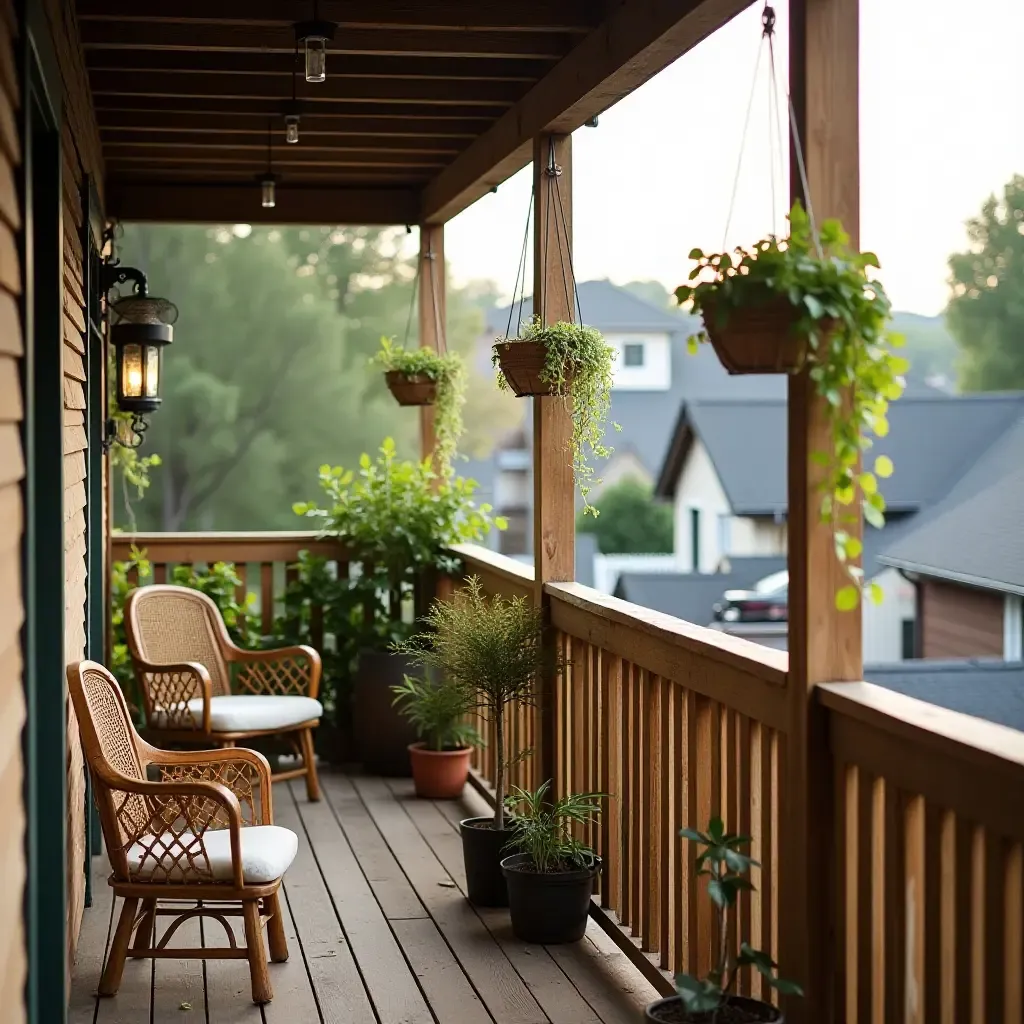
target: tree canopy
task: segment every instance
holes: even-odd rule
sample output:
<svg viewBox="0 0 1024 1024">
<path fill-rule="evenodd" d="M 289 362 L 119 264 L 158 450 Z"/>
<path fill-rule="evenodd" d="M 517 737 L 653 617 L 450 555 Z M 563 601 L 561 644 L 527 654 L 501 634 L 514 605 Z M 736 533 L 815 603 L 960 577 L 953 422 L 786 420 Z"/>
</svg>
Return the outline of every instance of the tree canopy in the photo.
<svg viewBox="0 0 1024 1024">
<path fill-rule="evenodd" d="M 603 489 L 594 503 L 599 511 L 598 517 L 578 515 L 577 532 L 594 534 L 601 554 L 671 553 L 673 549 L 673 516 L 671 506 L 654 498 L 650 486 L 634 477 L 626 478 Z"/>
<path fill-rule="evenodd" d="M 1005 186 L 1001 200 L 994 195 L 985 200 L 980 215 L 967 222 L 969 245 L 967 251 L 953 254 L 949 260 L 952 294 L 947 311 L 948 324 L 962 351 L 961 386 L 966 391 L 1024 389 L 1024 176 L 1016 175 Z"/>
</svg>

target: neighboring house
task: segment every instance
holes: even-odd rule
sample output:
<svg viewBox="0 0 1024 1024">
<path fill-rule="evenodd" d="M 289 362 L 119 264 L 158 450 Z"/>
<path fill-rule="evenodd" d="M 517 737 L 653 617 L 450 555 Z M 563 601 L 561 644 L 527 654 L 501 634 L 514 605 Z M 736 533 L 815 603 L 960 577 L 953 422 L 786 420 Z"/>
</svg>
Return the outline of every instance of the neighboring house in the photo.
<svg viewBox="0 0 1024 1024">
<path fill-rule="evenodd" d="M 910 530 L 881 554 L 880 560 L 913 580 L 917 586 L 920 652 L 924 658 L 996 657 L 1019 662 L 1024 654 L 1024 421 L 1024 414 L 980 457 L 932 509 L 918 517 Z"/>
<path fill-rule="evenodd" d="M 598 328 L 617 352 L 611 408 L 605 442 L 614 452 L 595 469 L 603 484 L 594 488 L 591 498 L 599 498 L 601 488 L 631 476 L 653 485 L 666 455 L 680 404 L 690 400 L 732 396 L 751 399 L 785 395 L 785 381 L 773 376 L 729 377 L 711 350 L 703 346 L 695 356 L 687 354 L 686 339 L 695 326 L 693 319 L 659 307 L 606 280 L 580 283 L 578 290 L 583 322 Z M 529 524 L 532 520 L 531 401 L 522 400 L 522 418 L 487 460 L 472 460 L 459 471 L 490 483 L 478 493 L 509 519 L 510 527 L 498 540 L 499 550 L 512 555 L 525 554 L 533 550 Z M 476 357 L 480 370 L 490 370 L 491 345 L 510 328 L 510 308 L 506 307 L 488 314 L 486 334 L 480 340 Z M 533 315 L 531 298 L 511 308 L 511 332 Z"/>
<path fill-rule="evenodd" d="M 674 502 L 675 555 L 684 573 L 717 573 L 724 558 L 735 556 L 786 556 L 786 401 L 781 397 L 757 400 L 732 398 L 684 402 L 656 487 L 657 494 Z M 897 469 L 885 486 L 888 509 L 885 529 L 865 528 L 864 568 L 868 577 L 881 585 L 887 599 L 879 606 L 864 604 L 865 660 L 890 662 L 913 656 L 921 649 L 914 635 L 917 604 L 914 587 L 882 553 L 894 550 L 915 528 L 925 510 L 935 508 L 1003 438 L 1024 412 L 1024 396 L 1017 394 L 947 395 L 926 387 L 915 387 L 890 409 L 890 434 L 877 442 L 870 455 L 888 454 Z M 776 646 L 784 645 L 784 631 L 774 627 L 765 630 L 729 629 Z M 710 621 L 711 607 L 705 604 L 702 618 L 693 619 L 702 625 Z M 724 589 L 744 589 L 730 576 Z M 678 586 L 692 588 L 693 581 L 680 577 Z M 1001 649 L 967 652 L 975 654 L 1003 653 Z"/>
</svg>

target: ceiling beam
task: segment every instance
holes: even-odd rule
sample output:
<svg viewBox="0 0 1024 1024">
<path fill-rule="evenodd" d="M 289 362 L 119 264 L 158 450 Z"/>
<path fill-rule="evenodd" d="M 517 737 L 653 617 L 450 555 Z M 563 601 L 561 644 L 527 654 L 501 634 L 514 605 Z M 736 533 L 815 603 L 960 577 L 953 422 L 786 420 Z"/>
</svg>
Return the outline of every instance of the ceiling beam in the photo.
<svg viewBox="0 0 1024 1024">
<path fill-rule="evenodd" d="M 622 0 L 610 16 L 450 165 L 425 188 L 421 222 L 437 223 L 448 220 L 531 161 L 533 137 L 546 132 L 566 135 L 621 99 L 753 3 L 749 0 Z"/>
<path fill-rule="evenodd" d="M 595 0 L 478 0 L 468 5 L 462 0 L 433 0 L 429 3 L 410 3 L 405 0 L 323 0 L 319 6 L 319 17 L 338 23 L 341 29 L 361 28 L 452 29 L 477 31 L 491 29 L 548 32 L 585 32 L 604 15 L 605 3 Z M 132 0 L 77 0 L 77 13 L 79 21 L 96 20 L 130 21 L 153 23 L 252 25 L 280 25 L 308 19 L 311 15 L 311 4 L 307 2 L 283 2 L 279 0 L 247 0 L 243 5 L 234 0 L 175 0 L 174 4 L 148 5 Z"/>
<path fill-rule="evenodd" d="M 393 29 L 347 29 L 330 42 L 330 54 L 387 56 L 477 58 L 493 60 L 516 59 L 559 60 L 570 50 L 576 37 L 566 33 L 446 30 L 425 31 Z M 86 52 L 101 49 L 129 49 L 150 51 L 183 51 L 191 53 L 240 52 L 293 54 L 295 41 L 291 26 L 252 26 L 207 24 L 199 27 L 187 24 L 162 23 L 157 27 L 142 21 L 84 21 L 79 25 Z"/>
<path fill-rule="evenodd" d="M 368 115 L 350 115 L 347 111 L 343 114 L 303 113 L 301 123 L 302 136 L 347 138 L 353 136 L 389 138 L 435 138 L 441 140 L 465 140 L 474 138 L 485 130 L 492 121 L 488 118 L 404 117 Z M 266 132 L 267 112 L 198 112 L 99 110 L 97 116 L 102 136 L 113 139 L 125 131 L 158 139 L 163 135 L 181 132 L 227 136 Z"/>
<path fill-rule="evenodd" d="M 274 151 L 273 169 L 277 171 L 289 168 L 302 169 L 329 169 L 339 167 L 389 168 L 397 167 L 435 168 L 443 166 L 448 162 L 443 154 L 354 152 L 346 150 L 296 152 L 297 147 L 281 148 Z M 208 166 L 214 160 L 218 166 L 229 168 L 252 169 L 255 174 L 267 166 L 266 149 L 212 154 L 204 150 L 166 152 L 146 147 L 115 147 L 104 148 L 105 157 L 112 163 L 137 165 L 150 164 L 166 167 L 169 173 L 181 165 Z"/>
<path fill-rule="evenodd" d="M 105 152 L 118 153 L 127 147 L 140 150 L 179 152 L 193 150 L 207 152 L 221 150 L 236 152 L 255 150 L 265 154 L 267 143 L 266 131 L 226 134 L 222 132 L 114 130 L 102 129 L 101 134 Z M 357 152 L 423 154 L 454 156 L 462 147 L 457 139 L 433 138 L 398 138 L 381 135 L 345 135 L 314 132 L 302 124 L 299 145 L 282 147 L 283 125 L 279 126 L 275 140 L 275 155 L 283 151 L 318 152 Z"/>
<path fill-rule="evenodd" d="M 277 204 L 272 210 L 260 207 L 258 190 L 255 185 L 171 184 L 131 183 L 112 176 L 107 181 L 106 209 L 111 218 L 126 221 L 195 223 L 328 224 L 385 225 L 415 223 L 418 207 L 418 193 L 413 189 L 389 188 L 282 187 L 278 189 Z"/>
<path fill-rule="evenodd" d="M 85 53 L 88 71 L 139 72 L 149 74 L 160 71 L 241 75 L 280 76 L 286 83 L 280 89 L 289 89 L 288 81 L 295 72 L 301 91 L 311 94 L 320 87 L 310 88 L 304 80 L 302 67 L 293 54 L 161 51 L 119 50 L 92 50 Z M 495 61 L 472 58 L 385 56 L 359 54 L 337 59 L 329 64 L 329 80 L 357 78 L 388 79 L 410 79 L 485 80 L 533 83 L 547 73 L 551 65 L 549 61 L 528 59 Z"/>
<path fill-rule="evenodd" d="M 325 82 L 312 87 L 303 81 L 299 99 L 315 108 L 336 104 L 365 101 L 408 105 L 511 106 L 524 90 L 524 84 L 504 82 L 466 82 L 349 78 L 329 75 Z M 94 96 L 173 97 L 190 97 L 208 100 L 207 107 L 214 110 L 225 101 L 240 99 L 261 99 L 279 105 L 291 91 L 286 79 L 267 76 L 196 73 L 97 71 L 89 76 Z"/>
</svg>

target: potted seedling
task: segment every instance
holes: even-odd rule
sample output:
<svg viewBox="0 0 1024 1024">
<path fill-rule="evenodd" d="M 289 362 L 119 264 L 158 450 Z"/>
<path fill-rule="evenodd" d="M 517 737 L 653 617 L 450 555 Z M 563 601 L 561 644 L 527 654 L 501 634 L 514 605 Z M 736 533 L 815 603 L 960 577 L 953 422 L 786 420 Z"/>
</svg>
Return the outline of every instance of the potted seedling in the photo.
<svg viewBox="0 0 1024 1024">
<path fill-rule="evenodd" d="M 507 890 L 500 866 L 504 848 L 515 831 L 505 807 L 507 768 L 524 754 L 520 751 L 509 753 L 506 747 L 506 714 L 510 704 L 532 704 L 541 673 L 548 664 L 557 669 L 557 656 L 546 654 L 543 643 L 543 622 L 540 610 L 524 598 L 486 597 L 479 579 L 471 576 L 449 601 L 435 601 L 425 619 L 430 628 L 397 647 L 423 668 L 464 685 L 475 693 L 475 708 L 487 711 L 494 730 L 496 808 L 491 816 L 465 819 L 460 824 L 470 902 L 483 906 L 507 906 Z"/>
<path fill-rule="evenodd" d="M 462 793 L 468 773 L 472 748 L 480 744 L 480 738 L 474 727 L 465 721 L 465 717 L 476 704 L 474 692 L 457 682 L 442 678 L 420 678 L 407 675 L 403 682 L 392 687 L 393 703 L 415 728 L 420 741 L 409 746 L 412 771 L 417 796 L 430 799 L 455 799 Z"/>
<path fill-rule="evenodd" d="M 539 944 L 558 944 L 579 941 L 585 932 L 593 888 L 601 863 L 595 852 L 573 835 L 573 826 L 586 826 L 597 817 L 602 793 L 571 794 L 553 801 L 549 796 L 550 782 L 545 782 L 534 793 L 515 788 L 509 802 L 516 814 L 517 826 L 509 842 L 510 854 L 500 863 L 506 880 L 513 933 L 522 941 Z"/>
<path fill-rule="evenodd" d="M 459 561 L 447 550 L 456 543 L 481 540 L 493 525 L 504 530 L 506 523 L 502 517 L 490 517 L 491 505 L 474 503 L 475 481 L 454 476 L 440 477 L 428 462 L 399 460 L 393 439 L 386 438 L 376 459 L 363 453 L 356 471 L 326 465 L 319 468 L 319 482 L 327 498 L 326 509 L 311 501 L 292 506 L 297 514 L 313 518 L 323 524 L 323 535 L 339 540 L 358 569 L 339 580 L 352 613 L 345 624 L 345 644 L 356 648 L 352 690 L 352 729 L 363 766 L 374 774 L 404 776 L 412 774 L 408 748 L 417 738 L 411 724 L 393 705 L 392 688 L 417 671 L 413 660 L 395 644 L 411 635 L 415 619 L 425 611 L 437 575 L 451 572 Z"/>
<path fill-rule="evenodd" d="M 385 337 L 381 339 L 381 347 L 374 360 L 384 368 L 387 386 L 400 405 L 408 406 L 432 405 L 435 411 L 435 448 L 439 471 L 446 476 L 449 472 L 463 428 L 462 412 L 465 401 L 466 377 L 463 362 L 459 354 L 454 352 L 441 353 L 429 347 L 408 350 Z"/>
<path fill-rule="evenodd" d="M 784 1022 L 784 1015 L 772 1004 L 731 993 L 740 971 L 752 969 L 760 973 L 769 985 L 782 994 L 803 995 L 799 985 L 778 977 L 775 964 L 768 954 L 754 949 L 746 942 L 741 943 L 738 953 L 730 948 L 729 916 L 741 891 L 754 891 L 747 877 L 751 867 L 758 864 L 740 850 L 749 844 L 749 837 L 727 833 L 720 818 L 713 818 L 705 833 L 685 827 L 679 834 L 700 848 L 695 862 L 698 874 L 709 877 L 707 892 L 715 907 L 717 946 L 713 946 L 711 959 L 712 967 L 704 979 L 680 972 L 675 979 L 677 995 L 647 1005 L 645 1016 L 647 1020 L 670 1024 L 758 1024 L 762 1022 Z"/>
<path fill-rule="evenodd" d="M 703 318 L 703 329 L 689 339 L 691 350 L 708 340 L 730 373 L 797 372 L 807 365 L 814 387 L 828 412 L 830 441 L 827 451 L 814 452 L 811 457 L 822 468 L 820 517 L 832 525 L 837 556 L 847 569 L 850 581 L 836 592 L 836 606 L 845 611 L 857 607 L 864 579 L 856 562 L 862 551 L 861 541 L 849 533 L 848 525 L 862 517 L 873 527 L 883 527 L 885 504 L 877 480 L 891 475 L 894 466 L 886 455 L 877 456 L 870 470 L 860 468 L 861 459 L 873 443 L 871 435 L 886 436 L 888 405 L 902 394 L 909 362 L 891 350 L 905 342 L 887 329 L 891 305 L 881 284 L 869 274 L 879 264 L 873 253 L 853 250 L 838 220 L 826 220 L 818 232 L 798 201 L 789 214 L 790 234 L 784 241 L 770 235 L 750 249 L 707 255 L 697 248 L 689 254 L 696 264 L 687 283 L 676 290 L 676 299 Z M 873 601 L 881 601 L 881 588 L 875 583 L 867 588 Z"/>
<path fill-rule="evenodd" d="M 584 512 L 597 515 L 597 510 L 586 500 L 590 490 L 601 481 L 595 478 L 591 459 L 608 457 L 612 450 L 601 444 L 611 402 L 613 349 L 594 327 L 561 322 L 546 327 L 536 315 L 523 324 L 517 338 L 499 338 L 493 348 L 493 363 L 498 369 L 497 378 L 500 389 L 510 390 L 519 397 L 530 396 L 561 395 L 571 405 L 572 425 L 571 445 L 574 476 L 584 502 Z"/>
</svg>

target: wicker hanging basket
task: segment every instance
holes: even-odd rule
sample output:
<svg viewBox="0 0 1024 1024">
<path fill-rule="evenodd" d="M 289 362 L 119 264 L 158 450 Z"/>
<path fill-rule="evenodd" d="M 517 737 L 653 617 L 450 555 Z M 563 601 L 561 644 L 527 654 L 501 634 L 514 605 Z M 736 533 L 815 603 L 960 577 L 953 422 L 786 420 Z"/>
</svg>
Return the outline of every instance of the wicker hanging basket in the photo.
<svg viewBox="0 0 1024 1024">
<path fill-rule="evenodd" d="M 767 304 L 738 307 L 729 310 L 727 322 L 719 323 L 715 306 L 706 302 L 703 311 L 705 330 L 720 361 L 731 375 L 794 373 L 801 369 L 806 358 L 808 338 L 796 330 L 797 312 L 786 298 L 773 298 Z M 822 320 L 821 325 L 822 336 L 826 337 L 834 330 L 835 320 Z"/>
<path fill-rule="evenodd" d="M 513 342 L 500 342 L 494 346 L 498 356 L 500 368 L 513 392 L 519 397 L 565 394 L 571 381 L 571 374 L 566 373 L 562 388 L 556 392 L 553 383 L 540 379 L 545 367 L 546 351 L 544 344 L 538 341 L 515 341 Z"/>
<path fill-rule="evenodd" d="M 386 384 L 400 406 L 422 406 L 433 405 L 435 401 L 437 385 L 436 381 L 424 375 L 410 375 L 400 371 L 392 370 L 385 373 Z"/>
</svg>

